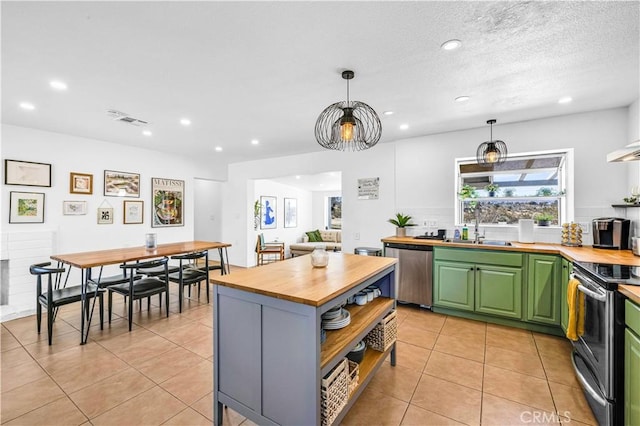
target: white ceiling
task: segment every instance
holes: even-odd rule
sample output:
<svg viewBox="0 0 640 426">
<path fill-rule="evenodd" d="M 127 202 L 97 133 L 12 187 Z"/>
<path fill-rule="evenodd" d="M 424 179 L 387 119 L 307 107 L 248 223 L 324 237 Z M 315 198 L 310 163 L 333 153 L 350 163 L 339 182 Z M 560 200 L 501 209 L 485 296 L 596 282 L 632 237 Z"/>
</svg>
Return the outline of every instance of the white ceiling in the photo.
<svg viewBox="0 0 640 426">
<path fill-rule="evenodd" d="M 231 162 L 322 150 L 313 137 L 315 119 L 327 105 L 345 99 L 345 85 L 339 73 L 348 67 L 357 73 L 351 84 L 351 99 L 368 103 L 380 114 L 383 125 L 382 143 L 414 136 L 485 126 L 488 118 L 497 118 L 498 124 L 628 105 L 639 97 L 639 2 L 530 1 L 526 2 L 333 2 L 2 2 L 2 123 L 62 133 Z M 150 122 L 151 138 L 141 135 L 142 128 L 111 120 L 105 113 L 112 108 Z M 457 51 L 442 51 L 440 44 L 455 37 L 464 43 Z M 64 80 L 70 88 L 59 93 L 48 87 L 51 79 Z M 32 102 L 37 108 L 28 112 L 17 107 L 22 100 Z M 560 106 L 558 98 L 571 95 L 573 103 Z M 466 104 L 453 102 L 460 95 L 472 96 Z M 178 124 L 181 117 L 191 118 L 190 128 Z M 410 126 L 406 131 L 398 128 L 403 122 Z M 261 142 L 256 147 L 249 142 L 255 138 Z M 396 114 L 382 116 L 389 109 Z"/>
</svg>

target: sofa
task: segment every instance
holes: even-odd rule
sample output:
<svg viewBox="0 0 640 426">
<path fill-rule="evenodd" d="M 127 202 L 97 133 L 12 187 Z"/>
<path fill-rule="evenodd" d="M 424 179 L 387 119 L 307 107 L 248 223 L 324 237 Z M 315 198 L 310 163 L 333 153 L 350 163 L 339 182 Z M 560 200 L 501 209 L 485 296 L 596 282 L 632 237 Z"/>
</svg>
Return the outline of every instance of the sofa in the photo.
<svg viewBox="0 0 640 426">
<path fill-rule="evenodd" d="M 309 236 L 305 233 L 301 242 L 289 245 L 290 252 L 292 257 L 311 253 L 316 247 L 323 246 L 329 251 L 341 251 L 341 230 L 320 230 L 319 232 L 322 239 L 322 242 L 309 242 Z"/>
</svg>

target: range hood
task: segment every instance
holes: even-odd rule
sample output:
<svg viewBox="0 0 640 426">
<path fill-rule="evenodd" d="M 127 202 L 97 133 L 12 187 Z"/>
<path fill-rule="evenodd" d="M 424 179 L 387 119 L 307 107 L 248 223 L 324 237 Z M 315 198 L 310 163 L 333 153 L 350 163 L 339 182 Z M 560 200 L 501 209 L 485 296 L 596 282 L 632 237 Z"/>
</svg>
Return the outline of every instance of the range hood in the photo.
<svg viewBox="0 0 640 426">
<path fill-rule="evenodd" d="M 632 161 L 636 161 L 640 160 L 640 140 L 638 140 L 626 146 L 625 148 L 611 152 L 612 153 L 607 154 L 607 162 L 617 162 Z"/>
</svg>

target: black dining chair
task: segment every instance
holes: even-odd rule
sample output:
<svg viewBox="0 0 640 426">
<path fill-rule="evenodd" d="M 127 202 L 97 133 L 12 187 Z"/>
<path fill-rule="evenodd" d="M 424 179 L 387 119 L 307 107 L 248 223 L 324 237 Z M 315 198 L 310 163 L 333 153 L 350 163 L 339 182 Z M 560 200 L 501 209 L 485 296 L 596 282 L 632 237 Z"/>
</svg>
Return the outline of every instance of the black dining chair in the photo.
<svg viewBox="0 0 640 426">
<path fill-rule="evenodd" d="M 37 277 L 37 331 L 39 335 L 41 331 L 41 326 L 42 306 L 46 307 L 47 313 L 48 345 L 52 345 L 53 324 L 59 307 L 68 304 L 82 301 L 82 285 L 66 286 L 68 275 L 63 283 L 62 276 L 66 269 L 62 268 L 56 268 L 50 267 L 50 262 L 30 265 L 29 272 Z M 96 285 L 89 282 L 87 286 L 86 293 L 87 300 L 96 296 L 96 294 L 99 298 L 100 308 L 100 318 L 101 330 L 103 322 L 103 290 L 96 290 Z M 47 275 L 47 290 L 43 292 L 42 277 Z M 81 313 L 89 319 L 89 303 L 85 305 L 85 311 Z"/>
<path fill-rule="evenodd" d="M 166 315 L 168 318 L 169 312 L 169 292 L 168 269 L 168 257 L 144 262 L 125 264 L 119 265 L 123 270 L 128 271 L 128 282 L 108 286 L 108 318 L 110 324 L 112 317 L 112 296 L 114 292 L 124 296 L 128 307 L 128 319 L 129 331 L 132 331 L 133 307 L 133 301 L 145 298 L 150 298 L 152 295 L 165 293 L 165 305 Z M 164 274 L 149 276 L 140 276 L 135 273 L 137 272 L 143 275 L 145 270 L 159 267 L 164 269 Z"/>
<path fill-rule="evenodd" d="M 179 312 L 182 312 L 185 286 L 189 288 L 189 296 L 191 296 L 191 286 L 197 284 L 198 286 L 198 300 L 200 296 L 201 281 L 206 281 L 207 304 L 210 300 L 209 291 L 209 270 L 219 268 L 218 266 L 210 266 L 208 258 L 208 250 L 180 255 L 172 256 L 172 259 L 179 260 L 179 271 L 169 274 L 169 281 L 179 284 Z"/>
</svg>

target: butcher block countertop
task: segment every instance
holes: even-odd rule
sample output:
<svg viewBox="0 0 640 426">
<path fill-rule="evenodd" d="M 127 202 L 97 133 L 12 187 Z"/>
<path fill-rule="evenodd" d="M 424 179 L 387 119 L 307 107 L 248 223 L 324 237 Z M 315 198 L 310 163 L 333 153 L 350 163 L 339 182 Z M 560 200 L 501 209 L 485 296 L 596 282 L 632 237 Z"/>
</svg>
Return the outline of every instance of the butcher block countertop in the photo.
<svg viewBox="0 0 640 426">
<path fill-rule="evenodd" d="M 594 248 L 590 246 L 576 247 L 563 246 L 559 244 L 547 243 L 535 243 L 529 244 L 512 241 L 510 246 L 501 246 L 477 244 L 447 242 L 439 240 L 417 239 L 413 237 L 398 237 L 392 236 L 381 239 L 383 242 L 404 244 L 437 246 L 440 247 L 453 247 L 471 249 L 510 251 L 550 254 L 558 254 L 571 261 L 616 264 L 634 266 L 640 267 L 640 257 L 633 255 L 632 250 L 611 250 Z M 640 304 L 640 286 L 621 285 L 618 287 L 620 292 L 631 299 L 636 303 Z"/>
<path fill-rule="evenodd" d="M 209 278 L 212 283 L 220 285 L 276 298 L 318 307 L 397 263 L 397 259 L 375 256 L 364 256 L 334 252 L 329 252 L 329 261 L 326 268 L 312 268 L 310 255 L 300 256 L 254 268 L 235 270 L 230 274 Z"/>
</svg>

